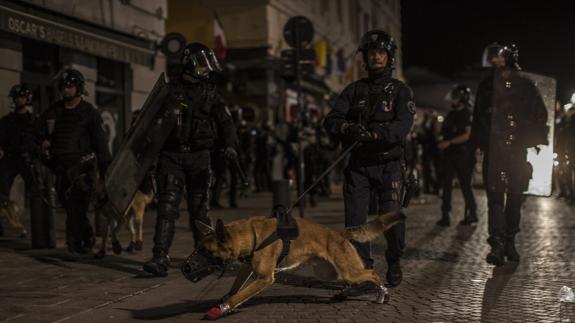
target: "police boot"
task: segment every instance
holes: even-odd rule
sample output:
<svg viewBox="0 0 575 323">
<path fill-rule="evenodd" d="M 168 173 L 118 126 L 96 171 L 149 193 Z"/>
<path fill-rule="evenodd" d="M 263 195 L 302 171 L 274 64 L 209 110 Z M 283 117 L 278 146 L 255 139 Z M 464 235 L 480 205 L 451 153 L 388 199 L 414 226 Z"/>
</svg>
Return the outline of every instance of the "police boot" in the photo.
<svg viewBox="0 0 575 323">
<path fill-rule="evenodd" d="M 486 262 L 493 265 L 497 266 L 501 266 L 505 264 L 505 254 L 504 239 L 497 237 L 491 237 L 487 240 L 491 247 L 491 251 L 488 254 L 486 258 Z"/>
<path fill-rule="evenodd" d="M 402 272 L 399 259 L 397 260 L 392 262 L 388 262 L 388 270 L 386 274 L 386 280 L 389 287 L 395 287 L 399 285 L 402 281 Z"/>
<path fill-rule="evenodd" d="M 436 225 L 444 227 L 450 226 L 450 216 L 449 212 L 442 212 L 442 215 L 441 219 L 436 222 Z"/>
<path fill-rule="evenodd" d="M 474 224 L 478 222 L 478 219 L 477 214 L 475 210 L 472 210 L 466 209 L 466 212 L 464 217 L 460 222 L 459 224 L 462 225 L 470 225 Z"/>
<path fill-rule="evenodd" d="M 173 220 L 163 219 L 158 219 L 155 230 L 153 254 L 153 258 L 144 264 L 143 270 L 158 277 L 166 277 L 168 274 L 168 269 L 170 264 L 170 260 L 168 253 L 174 234 L 175 225 Z"/>
<path fill-rule="evenodd" d="M 508 261 L 516 262 L 520 261 L 520 256 L 517 251 L 515 245 L 515 237 L 516 236 L 512 235 L 506 237 L 504 249 L 505 256 L 506 256 Z"/>
</svg>

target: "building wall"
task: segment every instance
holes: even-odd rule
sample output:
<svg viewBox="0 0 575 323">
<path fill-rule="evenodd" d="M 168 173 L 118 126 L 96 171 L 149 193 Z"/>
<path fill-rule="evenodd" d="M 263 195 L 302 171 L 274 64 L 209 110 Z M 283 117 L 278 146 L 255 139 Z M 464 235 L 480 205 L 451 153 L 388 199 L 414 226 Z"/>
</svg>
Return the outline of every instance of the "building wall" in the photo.
<svg viewBox="0 0 575 323">
<path fill-rule="evenodd" d="M 73 17 L 122 32 L 150 39 L 157 39 L 162 37 L 164 33 L 164 22 L 167 17 L 167 2 L 163 0 L 134 0 L 126 1 L 127 4 L 123 4 L 124 1 L 114 0 L 26 0 L 26 2 Z"/>
<path fill-rule="evenodd" d="M 165 33 L 164 25 L 167 15 L 167 0 L 130 0 L 128 6 L 117 0 L 27 0 L 31 5 L 44 8 L 60 14 L 68 16 L 113 30 L 125 34 L 133 35 L 153 41 L 158 41 Z M 8 94 L 11 87 L 21 81 L 23 66 L 22 43 L 23 37 L 11 33 L 0 31 L 0 116 L 6 115 L 10 110 L 12 104 Z M 134 110 L 140 108 L 159 74 L 165 70 L 165 61 L 163 56 L 157 52 L 153 66 L 145 66 L 137 64 L 129 64 L 129 78 L 133 80 L 126 94 L 132 99 L 125 101 L 131 104 L 124 109 Z M 89 94 L 85 99 L 93 104 L 96 99 L 97 65 L 96 56 L 61 47 L 61 58 L 66 67 L 76 68 L 82 72 L 86 79 L 86 88 Z M 11 196 L 22 206 L 25 194 L 22 180 L 18 176 L 12 189 Z"/>
<path fill-rule="evenodd" d="M 123 33 L 159 42 L 165 33 L 165 23 L 167 16 L 167 0 L 132 0 L 124 4 L 120 1 L 102 0 L 83 1 L 79 0 L 25 0 L 30 4 L 111 29 Z M 165 70 L 165 59 L 161 53 L 157 53 L 152 67 L 129 63 L 133 81 L 133 87 L 130 91 L 131 103 L 131 111 L 139 109 L 143 103 L 159 74 Z M 22 70 L 22 60 L 21 49 L 5 44 L 3 36 L 0 45 L 0 89 L 1 93 L 7 93 L 11 86 L 20 81 L 19 74 Z M 64 60 L 67 67 L 75 68 L 81 71 L 86 78 L 86 85 L 89 95 L 84 98 L 93 104 L 95 100 L 95 87 L 97 76 L 95 57 L 76 52 L 68 55 Z M 9 112 L 10 100 L 4 96 L 0 95 L 0 116 Z M 15 43 L 19 42 L 19 37 L 10 35 Z"/>
<path fill-rule="evenodd" d="M 12 104 L 11 100 L 8 96 L 10 90 L 12 86 L 20 81 L 20 74 L 22 70 L 22 63 L 21 46 L 18 37 L 8 33 L 0 32 L 0 117 L 8 113 Z"/>
</svg>

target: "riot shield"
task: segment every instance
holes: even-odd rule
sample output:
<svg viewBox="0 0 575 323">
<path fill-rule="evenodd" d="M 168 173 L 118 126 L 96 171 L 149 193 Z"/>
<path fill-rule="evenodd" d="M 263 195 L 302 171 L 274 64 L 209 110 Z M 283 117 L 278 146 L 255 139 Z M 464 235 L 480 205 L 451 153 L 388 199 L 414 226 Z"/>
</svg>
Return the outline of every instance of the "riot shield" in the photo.
<svg viewBox="0 0 575 323">
<path fill-rule="evenodd" d="M 123 215 L 127 210 L 140 184 L 143 180 L 177 121 L 176 111 L 168 97 L 169 89 L 162 72 L 124 139 L 112 161 L 106 173 L 105 186 L 108 198 L 107 205 L 111 207 L 112 211 Z"/>
<path fill-rule="evenodd" d="M 487 152 L 488 164 L 487 185 L 490 190 L 497 192 L 523 193 L 531 195 L 546 196 L 551 195 L 551 185 L 553 162 L 553 128 L 556 82 L 553 78 L 526 72 L 505 70 L 495 72 L 493 82 L 493 100 L 491 110 L 491 123 L 488 154 Z"/>
</svg>

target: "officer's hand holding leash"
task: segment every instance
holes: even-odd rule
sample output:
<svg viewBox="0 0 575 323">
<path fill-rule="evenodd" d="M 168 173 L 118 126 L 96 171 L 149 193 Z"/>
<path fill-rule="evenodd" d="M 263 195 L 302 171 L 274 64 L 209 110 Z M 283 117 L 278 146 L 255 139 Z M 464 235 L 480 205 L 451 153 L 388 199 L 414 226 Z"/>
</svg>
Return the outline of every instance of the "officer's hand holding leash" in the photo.
<svg viewBox="0 0 575 323">
<path fill-rule="evenodd" d="M 365 142 L 374 141 L 377 137 L 371 132 L 363 125 L 358 123 L 347 123 L 342 126 L 342 133 L 349 138 L 359 142 Z"/>
<path fill-rule="evenodd" d="M 247 177 L 239 161 L 239 156 L 236 150 L 232 147 L 226 147 L 223 151 L 225 158 L 234 163 L 234 167 L 235 167 L 242 183 L 242 188 L 246 188 L 249 187 L 249 183 L 247 179 Z"/>
<path fill-rule="evenodd" d="M 225 157 L 229 160 L 236 160 L 238 156 L 238 154 L 234 148 L 230 147 L 226 147 L 223 151 Z"/>
</svg>

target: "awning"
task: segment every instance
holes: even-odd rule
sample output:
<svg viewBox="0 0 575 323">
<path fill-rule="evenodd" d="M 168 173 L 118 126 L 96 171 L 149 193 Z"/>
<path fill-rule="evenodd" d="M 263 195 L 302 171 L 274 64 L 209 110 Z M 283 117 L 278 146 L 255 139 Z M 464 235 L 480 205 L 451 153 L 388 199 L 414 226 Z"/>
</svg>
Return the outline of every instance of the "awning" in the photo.
<svg viewBox="0 0 575 323">
<path fill-rule="evenodd" d="M 100 27 L 42 9 L 28 6 L 24 7 L 19 5 L 2 1 L 0 5 L 0 30 L 16 34 L 25 37 L 42 41 L 77 50 L 101 57 L 124 62 L 149 66 L 153 65 L 155 53 L 155 44 L 151 41 L 142 39 L 102 27 Z"/>
</svg>

